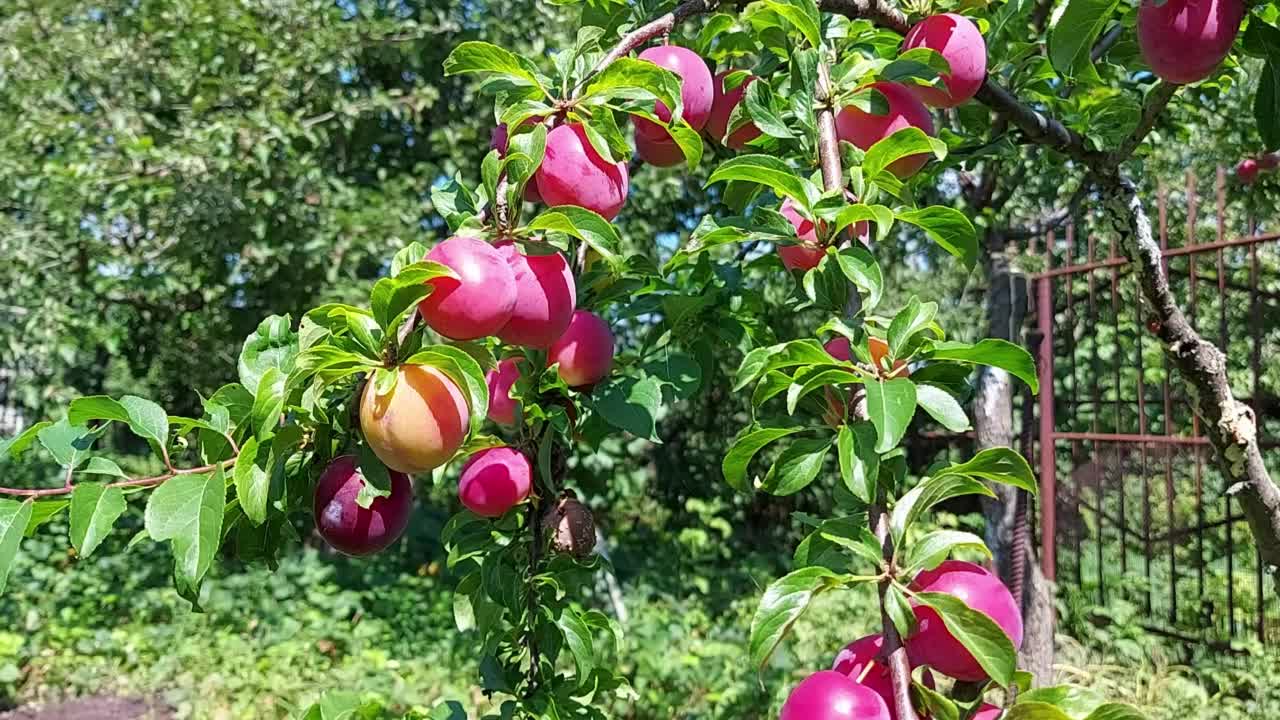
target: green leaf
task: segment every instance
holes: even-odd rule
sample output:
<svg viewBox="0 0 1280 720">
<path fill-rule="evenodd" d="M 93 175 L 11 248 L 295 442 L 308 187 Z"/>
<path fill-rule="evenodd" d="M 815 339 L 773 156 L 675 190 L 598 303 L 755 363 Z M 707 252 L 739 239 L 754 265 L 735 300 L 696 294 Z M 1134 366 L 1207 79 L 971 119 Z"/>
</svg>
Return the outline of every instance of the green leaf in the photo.
<svg viewBox="0 0 1280 720">
<path fill-rule="evenodd" d="M 936 342 L 926 353 L 926 357 L 939 360 L 948 360 L 975 365 L 984 365 L 1002 369 L 1027 383 L 1033 393 L 1038 393 L 1038 383 L 1035 363 L 1031 356 L 1024 348 L 1004 340 L 994 339 L 985 339 L 973 345 L 959 342 Z"/>
<path fill-rule="evenodd" d="M 837 441 L 842 478 L 847 488 L 854 497 L 867 504 L 871 504 L 876 497 L 880 459 L 875 450 L 877 436 L 873 427 L 864 422 L 841 426 Z"/>
<path fill-rule="evenodd" d="M 808 210 L 820 195 L 818 188 L 810 181 L 799 176 L 783 161 L 768 155 L 753 154 L 735 157 L 723 163 L 712 173 L 707 182 L 708 186 L 721 181 L 737 181 L 762 185 L 771 189 L 780 196 L 790 198 L 802 208 Z"/>
<path fill-rule="evenodd" d="M 787 402 L 787 413 L 793 415 L 800 400 L 818 388 L 841 384 L 862 383 L 864 379 L 862 374 L 846 367 L 841 367 L 833 365 L 818 365 L 805 368 L 797 372 L 788 389 Z"/>
<path fill-rule="evenodd" d="M 97 431 L 92 431 L 82 425 L 72 424 L 66 418 L 40 429 L 37 434 L 40 443 L 62 468 L 77 468 L 86 458 L 89 450 L 99 435 Z"/>
<path fill-rule="evenodd" d="M 392 484 L 389 468 L 379 459 L 366 442 L 360 445 L 358 455 L 358 469 L 364 480 L 357 495 L 357 503 L 360 507 L 368 509 L 377 498 L 390 496 Z"/>
<path fill-rule="evenodd" d="M 916 384 L 917 405 L 924 410 L 935 420 L 952 432 L 964 432 L 970 428 L 970 423 L 963 409 L 955 398 L 949 393 L 942 389 L 932 385 L 922 384 Z"/>
<path fill-rule="evenodd" d="M 31 517 L 34 503 L 29 499 L 23 502 L 11 500 L 0 500 L 0 594 L 2 594 L 19 547 L 20 543 Z"/>
<path fill-rule="evenodd" d="M 557 619 L 557 625 L 563 633 L 565 644 L 574 660 L 577 676 L 580 679 L 588 677 L 597 664 L 591 629 L 584 620 L 582 616 L 570 607 L 564 607 Z"/>
<path fill-rule="evenodd" d="M 1147 716 L 1131 705 L 1123 703 L 1107 703 L 1100 706 L 1087 716 L 1086 720 L 1147 720 Z"/>
<path fill-rule="evenodd" d="M 761 486 L 764 491 L 777 496 L 785 496 L 793 494 L 808 486 L 815 479 L 822 468 L 827 454 L 832 444 L 832 438 L 824 439 L 800 439 L 795 441 L 781 453 L 768 472 Z"/>
<path fill-rule="evenodd" d="M 1012 707 L 1008 708 L 1001 720 L 1073 720 L 1054 705 L 1037 702 L 1024 702 L 1020 701 Z"/>
<path fill-rule="evenodd" d="M 827 588 L 827 581 L 835 577 L 835 573 L 827 568 L 816 566 L 795 571 L 775 581 L 767 588 L 752 620 L 749 643 L 749 655 L 756 668 L 763 668 L 775 649 L 806 609 L 813 598 Z"/>
<path fill-rule="evenodd" d="M 881 271 L 873 256 L 866 249 L 858 247 L 849 247 L 839 251 L 834 257 L 844 275 L 865 297 L 862 307 L 863 312 L 871 312 L 879 303 L 883 294 L 883 280 Z M 852 206 L 855 208 L 868 206 Z"/>
<path fill-rule="evenodd" d="M 175 563 L 175 580 L 179 586 L 194 592 L 211 565 L 220 540 L 226 493 L 226 483 L 224 473 L 220 466 L 215 472 L 196 475 L 179 475 L 158 486 L 151 495 L 145 513 L 145 527 L 150 537 L 157 541 L 171 541 Z"/>
<path fill-rule="evenodd" d="M 768 80 L 758 79 L 748 85 L 739 106 L 742 110 L 741 115 L 763 133 L 778 138 L 789 139 L 795 136 L 777 109 L 777 99 Z M 726 128 L 726 135 L 731 137 L 738 128 L 732 116 Z M 718 142 L 725 138 L 716 138 Z"/>
<path fill-rule="evenodd" d="M 34 502 L 31 514 L 25 532 L 25 537 L 32 537 L 41 526 L 54 518 L 69 506 L 69 500 L 56 497 L 51 499 L 47 498 Z"/>
<path fill-rule="evenodd" d="M 254 525 L 261 525 L 266 519 L 270 482 L 270 472 L 267 465 L 269 452 L 267 448 L 260 448 L 257 437 L 250 437 L 243 445 L 235 463 L 233 473 L 236 496 L 245 515 Z"/>
<path fill-rule="evenodd" d="M 581 101 L 588 104 L 600 104 L 619 99 L 657 100 L 661 102 L 675 114 L 678 108 L 682 108 L 680 78 L 674 73 L 649 61 L 623 57 L 613 62 L 591 80 L 582 94 Z"/>
<path fill-rule="evenodd" d="M 916 620 L 915 615 L 903 590 L 896 583 L 890 585 L 888 592 L 885 597 L 885 611 L 894 625 L 900 637 L 907 638 L 914 634 L 916 630 Z"/>
<path fill-rule="evenodd" d="M 1016 650 L 1008 636 L 990 617 L 983 613 L 972 609 L 957 597 L 946 593 L 922 592 L 915 595 L 916 600 L 934 609 L 942 620 L 948 632 L 967 649 L 992 680 L 1002 687 L 1008 687 L 1012 681 L 1016 668 Z"/>
<path fill-rule="evenodd" d="M 132 432 L 149 441 L 158 452 L 167 446 L 169 427 L 168 415 L 161 406 L 149 400 L 127 394 L 118 401 L 106 396 L 88 396 L 73 400 L 69 407 L 68 422 L 77 425 L 84 425 L 93 420 L 117 421 L 126 423 Z"/>
<path fill-rule="evenodd" d="M 38 433 L 53 424 L 48 421 L 42 421 L 29 426 L 22 431 L 10 438 L 0 439 L 0 462 L 3 462 L 6 458 L 16 460 L 36 441 Z"/>
<path fill-rule="evenodd" d="M 1038 492 L 1038 485 L 1034 473 L 1026 460 L 1018 452 L 1006 447 L 995 447 L 981 451 L 967 462 L 949 466 L 937 472 L 937 476 L 956 474 L 978 477 L 988 481 L 1014 486 L 1024 490 L 1034 495 Z"/>
<path fill-rule="evenodd" d="M 432 279 L 442 277 L 458 277 L 449 267 L 433 261 L 419 261 L 404 268 L 396 276 L 379 279 L 374 285 L 370 295 L 373 318 L 384 331 L 393 332 L 402 316 L 420 300 L 430 293 L 432 287 L 426 283 Z"/>
<path fill-rule="evenodd" d="M 913 699 L 915 706 L 923 710 L 922 716 L 935 720 L 961 720 L 962 716 L 960 710 L 952 700 L 938 691 L 919 682 L 912 682 Z"/>
<path fill-rule="evenodd" d="M 868 180 L 875 180 L 882 173 L 887 173 L 890 165 L 903 158 L 932 153 L 939 161 L 945 159 L 947 152 L 946 143 L 928 135 L 917 127 L 907 127 L 899 130 L 875 143 L 866 153 L 863 165 L 863 172 Z"/>
<path fill-rule="evenodd" d="M 537 76 L 536 71 L 531 62 L 505 49 L 489 43 L 477 41 L 467 41 L 456 46 L 442 64 L 446 76 L 470 73 L 476 73 L 498 76 L 512 87 L 536 87 L 546 94 Z"/>
<path fill-rule="evenodd" d="M 1060 685 L 1032 689 L 1018 695 L 1018 703 L 1045 703 L 1055 706 L 1073 720 L 1084 720 L 1104 705 L 1104 697 L 1099 693 L 1088 688 L 1070 685 Z"/>
<path fill-rule="evenodd" d="M 285 400 L 286 378 L 278 367 L 269 367 L 261 377 L 261 381 L 255 393 L 255 401 L 251 414 L 251 418 L 255 434 L 268 438 L 279 424 Z"/>
<path fill-rule="evenodd" d="M 461 389 L 468 400 L 472 433 L 479 432 L 487 416 L 489 404 L 488 390 L 484 371 L 475 358 L 460 348 L 450 345 L 431 345 L 416 353 L 406 361 L 406 365 L 424 365 L 434 367 L 444 373 Z"/>
<path fill-rule="evenodd" d="M 885 381 L 869 381 L 864 384 L 866 390 L 868 415 L 877 432 L 878 442 L 875 449 L 880 453 L 888 452 L 900 443 L 914 415 L 916 404 L 916 389 L 914 383 L 905 378 L 897 378 Z"/>
<path fill-rule="evenodd" d="M 991 553 L 982 539 L 972 533 L 950 530 L 936 530 L 910 543 L 902 564 L 905 573 L 913 574 L 918 571 L 935 567 L 953 551 L 961 548 L 979 551 L 991 559 Z"/>
<path fill-rule="evenodd" d="M 1094 83 L 1102 81 L 1093 65 L 1091 54 L 1099 36 L 1118 6 L 1118 0 L 1067 0 L 1065 7 L 1056 13 L 1048 34 L 1047 44 L 1049 59 L 1054 69 L 1065 78 Z"/>
<path fill-rule="evenodd" d="M 272 367 L 277 368 L 286 376 L 292 371 L 295 359 L 299 351 L 298 336 L 291 328 L 291 318 L 287 316 L 273 316 L 263 320 L 255 332 L 246 337 L 238 362 L 238 368 L 240 383 L 244 388 L 254 391 L 259 387 L 262 376 Z"/>
<path fill-rule="evenodd" d="M 933 324 L 937 309 L 937 302 L 920 302 L 917 297 L 912 296 L 906 305 L 893 319 L 888 330 L 888 343 L 890 360 L 902 357 L 915 336 L 929 328 Z"/>
<path fill-rule="evenodd" d="M 897 212 L 897 219 L 921 228 L 927 236 L 947 252 L 961 260 L 966 269 L 970 270 L 976 265 L 979 250 L 976 231 L 967 217 L 957 209 L 940 206 L 931 206 L 922 209 Z"/>
<path fill-rule="evenodd" d="M 816 3 L 805 0 L 766 0 L 765 5 L 783 17 L 802 34 L 811 47 L 817 48 L 821 47 L 821 39 L 820 18 Z"/>
<path fill-rule="evenodd" d="M 848 569 L 847 555 L 851 554 L 869 563 L 876 568 L 882 567 L 883 563 L 880 545 L 867 527 L 867 518 L 865 514 L 823 520 L 815 530 L 800 543 L 792 559 L 796 569 L 811 566 L 823 566 L 839 573 Z"/>
<path fill-rule="evenodd" d="M 1280 147 L 1280 73 L 1276 70 L 1279 59 L 1274 61 L 1270 60 L 1266 63 L 1260 75 L 1257 89 L 1254 100 L 1254 115 L 1265 150 L 1273 151 Z M 1251 20 L 1250 27 L 1256 22 Z"/>
<path fill-rule="evenodd" d="M 656 378 L 648 376 L 640 379 L 632 377 L 615 377 L 594 392 L 591 400 L 593 408 L 612 426 L 654 443 L 662 443 L 656 432 L 656 417 L 662 404 L 661 382 Z"/>
<path fill-rule="evenodd" d="M 828 364 L 832 362 L 832 358 L 819 342 L 813 339 L 802 339 L 751 350 L 742 360 L 734 378 L 734 391 L 740 390 L 760 376 L 770 371 L 799 365 Z"/>
<path fill-rule="evenodd" d="M 799 426 L 785 428 L 760 428 L 740 433 L 731 446 L 722 463 L 722 472 L 729 485 L 740 492 L 751 492 L 753 488 L 747 478 L 747 472 L 750 462 L 759 451 L 772 442 L 805 429 Z"/>
<path fill-rule="evenodd" d="M 546 210 L 536 217 L 527 227 L 531 231 L 561 232 L 583 241 L 617 272 L 625 269 L 625 263 L 618 253 L 621 246 L 621 238 L 616 228 L 608 221 L 596 213 L 586 209 L 574 206 L 558 206 Z"/>
<path fill-rule="evenodd" d="M 896 501 L 893 507 L 890 521 L 892 534 L 895 540 L 900 542 L 906 531 L 920 515 L 939 503 L 951 498 L 967 495 L 981 495 L 994 498 L 994 493 L 983 483 L 966 475 L 945 474 L 927 478 Z"/>
<path fill-rule="evenodd" d="M 122 490 L 97 483 L 78 483 L 73 491 L 70 504 L 70 540 L 81 558 L 88 558 L 110 532 L 118 518 L 123 514 L 127 506 Z"/>
</svg>

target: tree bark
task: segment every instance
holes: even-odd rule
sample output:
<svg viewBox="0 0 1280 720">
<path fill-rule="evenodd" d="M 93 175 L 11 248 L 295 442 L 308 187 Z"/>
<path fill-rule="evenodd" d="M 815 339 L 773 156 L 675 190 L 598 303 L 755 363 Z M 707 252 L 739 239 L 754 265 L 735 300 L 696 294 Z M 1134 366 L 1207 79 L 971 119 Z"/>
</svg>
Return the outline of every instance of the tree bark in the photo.
<svg viewBox="0 0 1280 720">
<path fill-rule="evenodd" d="M 1024 620 L 1024 637 L 1019 653 L 1019 665 L 1033 674 L 1037 685 L 1051 684 L 1053 679 L 1054 644 L 1054 618 L 1053 589 L 1042 573 L 1028 532 L 1017 533 L 1020 490 L 999 484 L 992 485 L 996 498 L 983 498 L 983 512 L 986 523 L 985 540 L 992 551 L 999 576 L 1010 587 L 1021 591 L 1020 603 Z M 988 234 L 986 259 L 989 288 L 987 295 L 988 336 L 1019 343 L 1028 302 L 1027 279 L 1011 269 L 1003 238 L 996 230 Z M 1013 408 L 1014 385 L 1012 376 L 998 368 L 984 368 L 979 375 L 974 406 L 974 421 L 977 450 L 999 447 L 1014 447 Z M 1024 522 L 1026 498 L 1022 498 Z"/>
<path fill-rule="evenodd" d="M 1148 328 L 1159 337 L 1172 364 L 1176 367 L 1195 413 L 1201 418 L 1212 446 L 1217 466 L 1229 483 L 1227 494 L 1237 499 L 1244 511 L 1262 558 L 1277 585 L 1272 591 L 1280 595 L 1280 490 L 1269 476 L 1258 444 L 1256 420 L 1251 407 L 1236 400 L 1228 382 L 1226 354 L 1200 336 L 1186 319 L 1169 288 L 1160 249 L 1153 236 L 1150 221 L 1132 183 L 1117 173 L 1109 173 L 1099 179 L 1102 215 L 1101 229 L 1119 241 L 1119 248 L 1133 263 L 1152 318 Z"/>
</svg>

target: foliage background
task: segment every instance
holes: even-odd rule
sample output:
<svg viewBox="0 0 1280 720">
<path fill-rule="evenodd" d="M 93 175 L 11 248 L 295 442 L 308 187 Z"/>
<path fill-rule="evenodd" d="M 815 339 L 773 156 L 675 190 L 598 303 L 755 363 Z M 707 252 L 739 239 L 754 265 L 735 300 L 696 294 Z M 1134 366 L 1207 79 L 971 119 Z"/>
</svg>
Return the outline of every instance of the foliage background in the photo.
<svg viewBox="0 0 1280 720">
<path fill-rule="evenodd" d="M 464 79 L 442 77 L 441 60 L 458 41 L 481 38 L 533 58 L 570 41 L 578 10 L 524 0 L 267 0 L 16 0 L 0 17 L 0 368 L 12 370 L 8 404 L 30 419 L 78 394 L 142 393 L 181 413 L 233 375 L 241 340 L 265 316 L 358 297 L 401 246 L 443 238 L 428 189 L 458 173 L 474 180 L 493 125 L 491 104 Z M 472 638 L 456 632 L 437 530 L 456 504 L 446 482 L 423 488 L 410 536 L 374 561 L 349 561 L 310 546 L 301 548 L 277 570 L 224 565 L 206 586 L 205 615 L 193 615 L 168 586 L 168 559 L 146 545 L 79 563 L 50 538 L 30 541 L 0 607 L 0 705 L 101 692 L 159 694 L 187 718 L 277 717 L 335 687 L 373 695 L 397 709 L 455 698 L 474 706 Z M 774 716 L 783 689 L 868 629 L 863 597 L 824 597 L 762 677 L 744 661 L 747 626 L 761 587 L 784 570 L 800 533 L 789 514 L 823 498 L 744 498 L 725 487 L 718 468 L 726 440 L 741 424 L 743 406 L 723 382 L 739 358 L 719 357 L 700 394 L 675 406 L 661 423 L 662 445 L 616 439 L 571 468 L 573 483 L 595 495 L 628 614 L 622 664 L 639 697 L 614 709 L 619 718 L 764 718 Z M 1257 718 L 1280 712 L 1280 656 L 1249 646 L 1239 658 L 1189 653 L 1136 630 L 1135 607 L 1093 608 L 1087 598 L 1063 595 L 1060 674 L 1147 707 L 1155 718 Z M 627 212 L 617 221 L 631 251 L 666 256 L 715 200 L 702 189 L 709 157 L 700 174 L 637 168 Z M 1200 112 L 1161 132 L 1174 141 L 1147 158 L 1152 178 L 1211 166 L 1254 142 L 1222 119 L 1246 114 L 1241 93 L 1226 84 L 1205 88 Z M 913 247 L 894 248 L 880 258 L 901 300 L 923 286 L 945 287 L 944 321 L 961 338 L 979 332 L 983 283 Z M 1048 159 L 1032 149 L 1018 161 L 1019 193 L 987 223 L 1013 227 L 1063 200 Z M 724 283 L 767 293 L 759 279 L 779 270 L 772 254 L 758 248 L 744 255 L 743 274 Z M 806 319 L 777 312 L 760 331 L 797 336 Z M 35 482 L 49 469 L 4 467 L 6 477 Z M 948 521 L 973 528 L 981 521 L 962 505 Z M 120 452 L 136 451 L 123 436 L 110 438 Z M 603 586 L 596 601 L 613 607 Z"/>
</svg>

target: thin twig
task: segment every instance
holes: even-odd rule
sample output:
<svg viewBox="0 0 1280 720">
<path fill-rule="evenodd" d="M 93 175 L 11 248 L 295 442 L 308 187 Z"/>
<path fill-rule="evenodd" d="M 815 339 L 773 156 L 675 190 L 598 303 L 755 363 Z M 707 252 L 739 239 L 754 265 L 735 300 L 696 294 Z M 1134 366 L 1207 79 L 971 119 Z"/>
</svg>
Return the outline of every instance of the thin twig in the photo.
<svg viewBox="0 0 1280 720">
<path fill-rule="evenodd" d="M 105 487 L 112 488 L 122 488 L 151 487 L 159 485 L 177 476 L 200 474 L 205 473 L 234 464 L 237 458 L 233 457 L 220 462 L 194 468 L 174 469 L 167 473 L 155 476 L 108 483 Z M 74 485 L 67 483 L 63 487 L 40 489 L 32 489 L 0 487 L 0 495 L 19 497 L 37 498 L 58 496 L 70 494 L 74 491 Z"/>
</svg>

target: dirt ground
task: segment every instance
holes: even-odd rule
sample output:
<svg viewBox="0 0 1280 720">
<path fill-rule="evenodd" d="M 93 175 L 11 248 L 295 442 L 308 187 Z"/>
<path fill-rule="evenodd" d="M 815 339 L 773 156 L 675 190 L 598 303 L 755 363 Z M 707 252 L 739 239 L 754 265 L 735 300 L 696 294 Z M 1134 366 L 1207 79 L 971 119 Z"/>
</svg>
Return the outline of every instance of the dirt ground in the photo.
<svg viewBox="0 0 1280 720">
<path fill-rule="evenodd" d="M 134 698 L 94 697 L 35 708 L 23 708 L 7 712 L 0 712 L 0 720 L 171 720 L 173 716 L 169 709 L 161 703 Z"/>
</svg>

